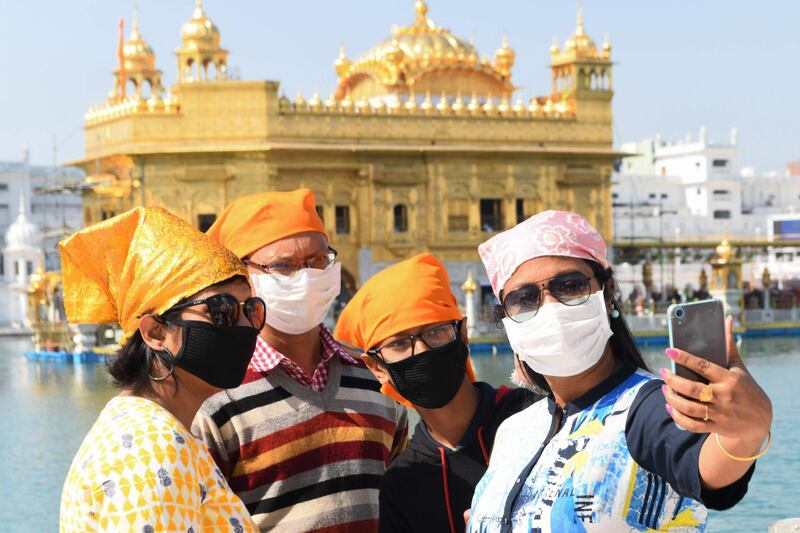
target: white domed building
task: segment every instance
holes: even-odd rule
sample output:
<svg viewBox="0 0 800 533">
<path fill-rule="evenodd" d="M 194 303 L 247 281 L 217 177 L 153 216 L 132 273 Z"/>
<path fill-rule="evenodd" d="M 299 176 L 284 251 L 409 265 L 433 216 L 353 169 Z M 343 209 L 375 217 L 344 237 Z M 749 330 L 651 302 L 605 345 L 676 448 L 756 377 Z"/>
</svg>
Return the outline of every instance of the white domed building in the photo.
<svg viewBox="0 0 800 533">
<path fill-rule="evenodd" d="M 28 297 L 27 293 L 31 276 L 44 263 L 44 254 L 42 250 L 42 236 L 38 227 L 27 218 L 25 197 L 20 195 L 19 213 L 16 219 L 8 228 L 5 234 L 5 245 L 2 256 L 4 261 L 3 270 L 4 274 L 0 288 L 0 324 L 7 324 L 14 328 L 25 329 L 30 327 L 28 312 Z"/>
</svg>

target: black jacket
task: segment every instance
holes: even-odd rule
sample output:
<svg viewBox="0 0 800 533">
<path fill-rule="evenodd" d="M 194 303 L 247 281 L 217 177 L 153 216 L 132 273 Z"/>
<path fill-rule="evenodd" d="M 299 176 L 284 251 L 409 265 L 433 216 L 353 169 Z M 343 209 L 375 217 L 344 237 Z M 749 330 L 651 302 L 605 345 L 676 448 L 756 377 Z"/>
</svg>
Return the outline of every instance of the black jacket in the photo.
<svg viewBox="0 0 800 533">
<path fill-rule="evenodd" d="M 453 533 L 465 531 L 463 513 L 470 507 L 474 489 L 486 470 L 494 438 L 499 425 L 507 418 L 532 404 L 541 397 L 525 389 L 513 389 L 503 386 L 498 390 L 485 383 L 478 382 L 480 397 L 477 409 L 457 448 L 449 449 L 433 439 L 422 421 L 418 424 L 406 450 L 393 461 L 382 478 L 380 490 L 380 533 L 434 532 Z"/>
</svg>

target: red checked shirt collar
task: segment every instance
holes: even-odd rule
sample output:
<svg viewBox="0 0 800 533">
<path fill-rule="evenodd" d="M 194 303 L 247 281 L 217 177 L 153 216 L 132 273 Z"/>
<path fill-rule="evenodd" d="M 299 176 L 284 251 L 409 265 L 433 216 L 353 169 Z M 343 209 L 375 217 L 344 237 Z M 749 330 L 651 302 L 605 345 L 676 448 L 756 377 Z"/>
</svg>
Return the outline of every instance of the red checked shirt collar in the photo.
<svg viewBox="0 0 800 533">
<path fill-rule="evenodd" d="M 322 344 L 322 356 L 313 376 L 309 377 L 301 367 L 271 346 L 259 336 L 253 356 L 250 363 L 250 369 L 263 373 L 267 373 L 279 366 L 295 381 L 318 392 L 324 389 L 328 380 L 328 371 L 330 362 L 334 355 L 338 355 L 344 362 L 352 365 L 361 366 L 361 362 L 350 355 L 340 346 L 326 326 L 320 324 L 320 336 Z"/>
</svg>

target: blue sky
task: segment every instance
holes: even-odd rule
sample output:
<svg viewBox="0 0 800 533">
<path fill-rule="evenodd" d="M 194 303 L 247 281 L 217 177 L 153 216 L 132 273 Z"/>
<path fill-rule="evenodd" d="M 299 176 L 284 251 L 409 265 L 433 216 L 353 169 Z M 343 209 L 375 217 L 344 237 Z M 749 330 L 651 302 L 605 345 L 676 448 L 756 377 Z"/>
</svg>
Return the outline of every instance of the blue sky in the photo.
<svg viewBox="0 0 800 533">
<path fill-rule="evenodd" d="M 731 127 L 737 126 L 743 165 L 763 170 L 782 170 L 789 160 L 800 159 L 800 2 L 794 0 L 750 2 L 739 0 L 585 0 L 586 30 L 599 44 L 608 33 L 615 63 L 615 139 L 617 143 L 661 134 L 663 138 L 679 138 L 705 125 L 711 139 L 728 139 Z M 134 4 L 138 4 L 142 34 L 155 50 L 167 85 L 175 82 L 174 50 L 179 43 L 181 24 L 190 17 L 194 0 L 0 0 L 0 160 L 19 160 L 23 146 L 29 146 L 34 163 L 52 163 L 55 138 L 58 162 L 76 158 L 83 152 L 82 116 L 89 106 L 103 101 L 112 86 L 111 70 L 116 60 L 117 19 L 125 15 L 128 32 Z M 389 35 L 392 24 L 408 24 L 414 19 L 413 0 L 204 0 L 205 10 L 221 30 L 223 46 L 231 51 L 230 65 L 238 69 L 243 79 L 277 79 L 290 97 L 300 88 L 307 96 L 316 88 L 325 96 L 335 87 L 336 77 L 332 65 L 342 41 L 350 58 L 358 56 Z M 569 0 L 428 0 L 432 20 L 468 40 L 474 35 L 480 53 L 492 55 L 506 33 L 518 56 L 512 78 L 524 97 L 549 91 L 548 48 L 554 35 L 561 43 L 575 28 L 576 2 Z"/>
</svg>

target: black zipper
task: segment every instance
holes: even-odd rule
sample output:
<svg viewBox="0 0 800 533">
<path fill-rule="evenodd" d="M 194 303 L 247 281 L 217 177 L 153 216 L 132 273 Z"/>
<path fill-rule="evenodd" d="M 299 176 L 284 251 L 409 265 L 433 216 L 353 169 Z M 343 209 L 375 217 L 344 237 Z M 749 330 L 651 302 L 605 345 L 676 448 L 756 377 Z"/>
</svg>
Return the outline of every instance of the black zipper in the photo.
<svg viewBox="0 0 800 533">
<path fill-rule="evenodd" d="M 543 451 L 553 438 L 562 428 L 567 416 L 567 410 L 561 407 L 556 404 L 556 410 L 553 416 L 550 429 L 546 438 L 532 459 L 526 466 L 517 478 L 511 490 L 506 502 L 504 509 L 501 527 L 501 533 L 507 533 L 512 531 L 511 515 L 519 497 L 522 487 L 524 483 L 537 463 Z"/>
</svg>

